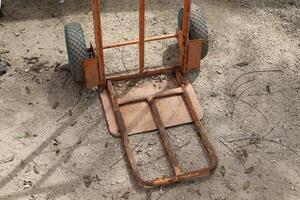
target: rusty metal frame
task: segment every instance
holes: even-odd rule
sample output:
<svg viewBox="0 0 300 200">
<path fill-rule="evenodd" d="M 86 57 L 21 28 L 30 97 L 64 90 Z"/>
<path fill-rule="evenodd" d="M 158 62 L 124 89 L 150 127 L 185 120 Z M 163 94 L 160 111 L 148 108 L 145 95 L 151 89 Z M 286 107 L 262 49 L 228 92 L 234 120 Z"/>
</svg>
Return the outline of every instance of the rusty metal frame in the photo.
<svg viewBox="0 0 300 200">
<path fill-rule="evenodd" d="M 210 142 L 209 142 L 207 134 L 201 122 L 194 109 L 190 98 L 186 90 L 186 83 L 182 77 L 180 72 L 176 72 L 176 77 L 179 87 L 165 92 L 156 96 L 142 96 L 135 99 L 131 99 L 126 101 L 119 100 L 116 95 L 113 85 L 112 81 L 108 80 L 108 89 L 116 119 L 123 141 L 123 143 L 130 166 L 132 170 L 133 175 L 138 184 L 146 188 L 155 187 L 165 185 L 188 179 L 210 175 L 217 166 L 218 160 L 214 149 Z M 130 144 L 129 137 L 122 114 L 120 110 L 120 106 L 131 103 L 139 102 L 140 101 L 144 101 L 148 102 L 152 112 L 153 117 L 157 126 L 159 130 L 161 141 L 163 145 L 168 158 L 172 167 L 174 176 L 168 177 L 160 178 L 153 180 L 149 181 L 143 180 L 139 173 L 137 165 L 133 155 L 133 150 Z M 172 148 L 171 143 L 161 119 L 156 103 L 156 99 L 160 98 L 164 98 L 170 96 L 174 96 L 177 95 L 182 95 L 182 96 L 198 132 L 208 156 L 209 160 L 209 164 L 208 167 L 202 169 L 184 173 L 177 159 L 174 151 Z"/>
<path fill-rule="evenodd" d="M 102 39 L 101 19 L 100 14 L 100 5 L 99 0 L 93 0 L 93 14 L 96 45 L 96 49 L 94 52 L 95 58 L 88 59 L 85 63 L 85 70 L 88 70 L 89 67 L 98 72 L 99 78 L 98 85 L 103 89 L 107 89 L 120 133 L 123 140 L 123 144 L 132 173 L 138 184 L 147 188 L 165 185 L 192 178 L 207 176 L 217 167 L 218 160 L 215 152 L 208 139 L 207 134 L 199 118 L 196 113 L 186 88 L 186 84 L 185 80 L 182 76 L 189 70 L 188 63 L 194 63 L 200 67 L 200 62 L 189 62 L 190 58 L 188 54 L 189 38 L 189 26 L 191 7 L 191 0 L 184 0 L 184 7 L 183 26 L 182 31 L 178 31 L 174 34 L 150 37 L 145 37 L 145 0 L 139 0 L 139 38 L 135 40 L 114 43 L 104 46 Z M 154 120 L 159 131 L 161 140 L 173 171 L 173 176 L 170 177 L 160 178 L 150 181 L 143 180 L 139 173 L 137 165 L 133 155 L 133 150 L 130 145 L 129 136 L 122 114 L 119 107 L 128 104 L 134 103 L 144 101 L 148 103 Z M 208 167 L 199 170 L 188 172 L 184 172 L 181 167 L 172 148 L 170 140 L 167 135 L 166 129 L 162 121 L 156 102 L 156 99 L 182 95 L 189 113 L 195 125 L 203 144 L 209 159 L 209 163 Z M 117 81 L 131 79 L 140 78 L 157 75 L 167 73 L 174 73 L 176 77 L 178 88 L 172 89 L 155 96 L 151 96 L 143 95 L 135 98 L 123 100 L 118 98 L 114 90 L 113 81 Z M 180 48 L 180 66 L 175 66 L 163 67 L 152 70 L 145 70 L 145 42 L 157 41 L 171 38 L 177 38 Z M 135 44 L 139 44 L 139 72 L 111 75 L 105 76 L 104 49 L 115 48 Z M 202 44 L 202 40 L 192 43 L 197 45 L 192 48 L 197 50 Z M 94 85 L 96 81 L 93 75 L 93 81 L 89 84 Z M 92 75 L 90 71 L 88 74 Z"/>
<path fill-rule="evenodd" d="M 187 49 L 189 38 L 189 23 L 191 7 L 191 0 L 184 0 L 184 7 L 183 26 L 182 35 L 174 34 L 158 36 L 150 37 L 145 38 L 145 0 L 139 0 L 139 39 L 122 42 L 113 43 L 105 46 L 103 45 L 102 32 L 100 10 L 100 4 L 99 0 L 93 0 L 93 15 L 95 35 L 96 50 L 96 54 L 98 66 L 99 80 L 99 84 L 102 88 L 106 86 L 106 81 L 104 57 L 104 49 L 108 49 L 130 45 L 137 44 L 139 45 L 139 72 L 129 77 L 135 78 L 139 78 L 143 76 L 145 71 L 146 73 L 147 74 L 151 73 L 152 74 L 156 74 L 163 70 L 148 70 L 147 73 L 145 70 L 144 62 L 145 56 L 145 42 L 149 42 L 167 39 L 173 38 L 177 38 L 178 41 L 182 43 L 180 46 L 182 46 L 184 51 L 180 51 L 180 65 L 178 67 L 182 73 L 187 73 Z M 173 70 L 174 73 L 177 70 Z"/>
</svg>

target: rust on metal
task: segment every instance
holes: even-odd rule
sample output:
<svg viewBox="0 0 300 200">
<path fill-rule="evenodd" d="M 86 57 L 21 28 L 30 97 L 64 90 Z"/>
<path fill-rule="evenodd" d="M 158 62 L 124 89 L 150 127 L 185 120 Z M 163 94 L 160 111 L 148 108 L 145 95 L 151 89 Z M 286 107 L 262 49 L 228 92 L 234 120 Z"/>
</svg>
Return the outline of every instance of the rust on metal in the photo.
<svg viewBox="0 0 300 200">
<path fill-rule="evenodd" d="M 113 107 L 114 111 L 117 121 L 121 134 L 123 141 L 124 148 L 129 162 L 130 166 L 132 169 L 133 176 L 135 177 L 139 184 L 143 185 L 144 183 L 138 180 L 141 180 L 140 176 L 137 170 L 137 165 L 135 160 L 133 156 L 133 152 L 131 148 L 130 147 L 130 143 L 127 130 L 126 129 L 124 121 L 118 104 L 116 101 L 116 95 L 111 81 L 108 81 L 107 84 L 107 88 L 110 95 L 110 99 L 112 102 Z"/>
<path fill-rule="evenodd" d="M 89 89 L 96 87 L 99 85 L 99 77 L 98 70 L 97 59 L 95 58 L 91 58 L 84 61 L 84 74 L 86 87 Z"/>
<path fill-rule="evenodd" d="M 179 46 L 180 54 L 180 58 L 178 59 L 181 59 L 181 55 L 183 54 L 184 50 L 183 44 L 183 40 L 182 31 L 178 29 L 176 30 L 177 36 L 177 41 Z"/>
<path fill-rule="evenodd" d="M 121 42 L 118 42 L 107 45 L 103 47 L 103 49 L 107 49 L 120 47 L 125 46 L 136 44 L 139 44 L 139 40 L 137 39 L 138 40 L 133 40 Z M 167 35 L 157 36 L 149 37 L 145 38 L 145 42 L 149 42 L 163 40 L 167 39 L 176 38 L 177 36 L 177 34 L 169 34 Z"/>
<path fill-rule="evenodd" d="M 196 112 L 195 111 L 193 104 L 190 98 L 187 90 L 186 89 L 186 85 L 185 87 L 186 82 L 183 78 L 180 73 L 176 73 L 176 76 L 179 83 L 180 83 L 183 90 L 183 94 L 186 105 L 194 122 L 199 133 L 205 148 L 207 152 L 210 159 L 210 165 L 209 167 L 211 171 L 215 169 L 217 166 L 218 160 L 214 149 L 210 142 L 209 142 L 207 134 Z"/>
<path fill-rule="evenodd" d="M 181 71 L 184 73 L 188 72 L 187 71 L 187 46 L 189 38 L 190 19 L 191 5 L 191 0 L 185 0 L 184 3 L 184 10 L 183 19 L 182 36 L 182 45 L 184 50 L 181 54 L 180 58 L 181 66 Z"/>
<path fill-rule="evenodd" d="M 162 142 L 167 155 L 169 157 L 170 163 L 173 169 L 174 174 L 177 176 L 181 174 L 182 172 L 181 167 L 180 169 L 179 163 L 177 159 L 174 151 L 173 151 L 171 143 L 160 116 L 156 103 L 155 97 L 148 97 L 147 100 L 151 108 L 152 114 L 155 122 L 159 130 L 161 139 Z"/>
<path fill-rule="evenodd" d="M 193 122 L 192 118 L 191 118 L 182 98 L 182 88 L 175 84 L 177 80 L 163 81 L 158 87 L 154 87 L 152 82 L 141 84 L 137 87 L 131 88 L 128 92 L 121 95 L 117 98 L 117 103 L 121 106 L 120 109 L 129 135 L 138 134 L 150 131 L 157 130 L 157 127 L 153 119 L 150 108 L 147 103 L 147 96 L 153 96 L 156 98 L 158 110 L 160 111 L 161 118 L 165 127 L 170 127 Z M 100 94 L 110 133 L 114 136 L 120 137 L 120 135 L 108 93 L 105 89 Z M 203 116 L 203 110 L 199 103 L 196 95 L 190 83 L 188 83 L 186 89 L 187 89 L 196 111 L 201 120 Z"/>
<path fill-rule="evenodd" d="M 117 101 L 119 105 L 129 104 L 142 101 L 146 101 L 149 96 L 149 93 L 147 92 L 148 93 L 144 93 L 138 96 L 133 97 L 129 98 L 126 96 L 122 98 L 118 98 Z M 182 94 L 182 88 L 173 88 L 175 89 L 164 90 L 153 95 L 154 98 L 160 98 L 172 96 L 178 95 Z"/>
<path fill-rule="evenodd" d="M 103 86 L 104 85 L 106 84 L 105 78 L 105 74 L 104 55 L 103 50 L 102 31 L 101 21 L 100 10 L 100 4 L 99 0 L 93 0 L 93 16 L 94 24 L 95 36 L 96 46 L 96 50 L 98 65 L 99 80 L 99 84 Z"/>
<path fill-rule="evenodd" d="M 202 43 L 203 41 L 199 39 L 195 40 L 189 40 L 188 43 L 188 49 L 187 56 L 188 54 L 187 63 L 187 70 L 199 69 L 200 68 L 201 56 Z"/>
<path fill-rule="evenodd" d="M 99 0 L 93 0 L 93 15 L 96 44 L 96 49 L 91 48 L 91 53 L 94 58 L 87 59 L 84 63 L 84 68 L 86 83 L 86 87 L 91 88 L 98 85 L 102 88 L 100 95 L 108 123 L 110 131 L 113 135 L 122 137 L 123 144 L 128 162 L 134 178 L 139 185 L 148 188 L 171 184 L 176 182 L 198 177 L 203 177 L 211 174 L 217 166 L 218 160 L 214 149 L 208 139 L 207 134 L 201 122 L 203 115 L 203 111 L 197 100 L 197 97 L 190 83 L 184 79 L 183 75 L 188 71 L 200 67 L 202 40 L 189 40 L 189 36 L 191 4 L 191 0 L 184 0 L 184 10 L 182 31 L 177 30 L 176 34 L 150 37 L 145 37 L 145 0 L 139 0 L 139 38 L 136 40 L 114 43 L 103 47 Z M 173 175 L 152 180 L 145 180 L 140 176 L 128 135 L 145 132 L 152 130 L 159 130 L 161 141 L 173 171 Z M 181 166 L 172 147 L 170 139 L 165 128 L 193 122 L 206 151 L 209 162 L 208 166 L 198 170 L 186 172 Z M 155 69 L 145 69 L 145 42 L 155 41 L 165 39 L 175 38 L 177 37 L 180 50 L 180 66 L 168 66 Z M 135 44 L 139 44 L 139 68 L 138 72 L 124 73 L 119 73 L 114 75 L 106 76 L 103 51 L 106 49 L 120 47 Z M 167 73 L 175 75 L 175 79 L 161 80 L 160 88 L 155 88 L 152 83 L 137 87 L 131 88 L 129 92 L 118 96 L 114 90 L 113 81 L 118 81 L 132 79 L 137 79 L 165 74 Z"/>
<path fill-rule="evenodd" d="M 145 0 L 139 0 L 139 72 L 142 74 L 144 70 L 145 58 L 145 54 L 144 56 L 145 50 Z"/>
<path fill-rule="evenodd" d="M 202 169 L 189 172 L 183 172 L 181 168 L 174 152 L 171 145 L 170 141 L 168 137 L 163 123 L 160 117 L 160 113 L 153 96 L 148 96 L 147 101 L 150 106 L 151 112 L 154 120 L 160 132 L 160 136 L 167 155 L 169 157 L 171 165 L 173 169 L 173 176 L 161 178 L 158 178 L 154 180 L 145 180 L 141 177 L 135 160 L 133 155 L 133 151 L 129 141 L 128 131 L 126 127 L 120 107 L 118 103 L 117 98 L 112 82 L 108 81 L 107 87 L 110 98 L 115 116 L 123 141 L 124 149 L 125 149 L 127 158 L 132 171 L 133 176 L 137 183 L 143 187 L 148 188 L 171 184 L 176 182 L 194 178 L 199 177 L 203 177 L 208 175 L 212 173 L 217 166 L 217 158 L 214 150 L 208 139 L 206 132 L 198 117 L 185 85 L 186 83 L 183 79 L 179 72 L 176 76 L 178 83 L 182 89 L 183 93 L 182 94 L 190 115 L 195 123 L 198 133 L 202 140 L 205 149 L 208 155 L 209 161 L 209 166 Z"/>
<path fill-rule="evenodd" d="M 179 66 L 165 66 L 160 68 L 145 70 L 142 74 L 140 73 L 135 73 L 137 72 L 129 73 L 125 72 L 116 74 L 112 74 L 107 77 L 107 80 L 116 81 L 120 81 L 132 79 L 138 79 L 143 78 L 165 74 L 173 72 L 175 72 L 178 70 Z"/>
</svg>

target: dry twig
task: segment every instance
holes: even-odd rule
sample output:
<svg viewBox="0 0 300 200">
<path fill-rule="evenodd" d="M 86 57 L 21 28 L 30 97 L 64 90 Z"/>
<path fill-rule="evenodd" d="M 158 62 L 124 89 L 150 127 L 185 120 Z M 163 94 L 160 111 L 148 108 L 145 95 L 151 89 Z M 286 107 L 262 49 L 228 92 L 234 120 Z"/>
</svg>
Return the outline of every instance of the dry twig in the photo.
<svg viewBox="0 0 300 200">
<path fill-rule="evenodd" d="M 275 72 L 279 72 L 284 73 L 284 71 L 279 69 L 273 69 L 269 70 L 259 70 L 245 73 L 236 78 L 233 82 L 230 88 L 230 91 L 232 91 L 233 85 L 241 78 L 247 75 L 257 73 L 262 73 Z"/>
<path fill-rule="evenodd" d="M 123 159 L 125 158 L 125 155 L 123 155 L 123 156 L 111 165 L 110 168 L 111 168 L 118 163 Z M 140 144 L 144 138 L 143 136 L 138 143 L 134 146 L 133 150 L 135 150 Z"/>
<path fill-rule="evenodd" d="M 236 99 L 233 105 L 233 108 L 231 113 L 231 117 L 232 119 L 234 114 L 235 108 L 235 107 L 238 101 L 242 95 L 246 92 L 247 92 L 248 89 L 255 87 L 255 84 L 254 86 L 250 86 L 243 90 L 238 96 L 237 98 L 236 96 Z"/>
<path fill-rule="evenodd" d="M 143 165 L 147 165 L 151 163 L 164 157 L 165 155 L 166 154 L 161 154 L 161 155 L 157 157 L 152 160 L 150 160 L 150 161 L 143 164 Z M 179 150 L 185 146 L 187 146 L 190 142 L 191 141 L 187 141 L 187 142 L 180 146 L 174 150 L 175 152 Z"/>
<path fill-rule="evenodd" d="M 294 154 L 298 155 L 296 151 L 292 148 L 287 145 L 283 144 L 282 143 L 275 140 L 267 139 L 260 137 L 245 137 L 247 138 L 242 138 L 229 141 L 228 141 L 229 143 L 238 142 L 249 140 L 252 141 L 256 141 L 254 142 L 250 142 L 250 143 L 245 145 L 239 146 L 240 148 L 243 147 L 252 145 L 256 145 L 258 141 L 265 141 L 275 143 L 287 148 L 293 152 Z"/>
<path fill-rule="evenodd" d="M 236 87 L 232 93 L 230 94 L 235 95 L 235 93 L 239 88 L 248 83 L 251 82 L 255 81 L 255 79 L 251 79 L 243 83 Z"/>
<path fill-rule="evenodd" d="M 264 114 L 264 113 L 257 108 L 252 104 L 240 98 L 238 100 L 246 104 L 252 108 L 254 109 L 261 114 L 266 121 L 270 121 L 268 119 Z M 225 93 L 225 95 L 229 95 L 228 96 L 232 97 L 232 95 Z"/>
<path fill-rule="evenodd" d="M 244 164 L 239 158 L 239 157 L 226 143 L 219 139 L 219 140 L 224 146 L 228 148 L 228 150 L 232 152 L 232 153 L 239 161 L 245 170 L 246 168 Z"/>
</svg>

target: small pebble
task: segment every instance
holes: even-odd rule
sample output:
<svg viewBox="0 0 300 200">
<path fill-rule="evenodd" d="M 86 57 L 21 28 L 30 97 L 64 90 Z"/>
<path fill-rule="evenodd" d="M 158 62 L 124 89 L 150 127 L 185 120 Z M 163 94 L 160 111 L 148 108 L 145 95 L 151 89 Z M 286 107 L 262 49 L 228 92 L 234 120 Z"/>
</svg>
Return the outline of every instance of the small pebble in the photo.
<svg viewBox="0 0 300 200">
<path fill-rule="evenodd" d="M 53 106 L 52 104 L 52 109 L 56 109 L 59 105 L 59 102 L 54 102 Z"/>
<path fill-rule="evenodd" d="M 220 74 L 224 73 L 220 70 L 217 70 L 218 75 L 219 74 Z"/>
<path fill-rule="evenodd" d="M 31 92 L 30 88 L 27 86 L 25 88 L 27 94 L 30 94 Z"/>
<path fill-rule="evenodd" d="M 250 64 L 247 62 L 241 62 L 235 65 L 241 67 L 246 66 Z"/>
</svg>

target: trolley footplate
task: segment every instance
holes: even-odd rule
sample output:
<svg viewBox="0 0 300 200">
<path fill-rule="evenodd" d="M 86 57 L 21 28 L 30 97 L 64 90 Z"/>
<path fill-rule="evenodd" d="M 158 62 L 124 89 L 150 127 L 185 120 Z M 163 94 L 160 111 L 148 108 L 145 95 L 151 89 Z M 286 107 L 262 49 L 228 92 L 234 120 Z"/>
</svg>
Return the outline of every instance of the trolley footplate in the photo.
<svg viewBox="0 0 300 200">
<path fill-rule="evenodd" d="M 191 85 L 184 80 L 179 72 L 177 72 L 171 88 L 165 88 L 158 92 L 150 92 L 146 91 L 142 94 L 127 96 L 117 97 L 112 81 L 107 80 L 107 91 L 103 91 L 101 94 L 102 101 L 111 133 L 117 137 L 119 132 L 122 138 L 125 151 L 134 177 L 138 184 L 146 188 L 167 185 L 176 182 L 188 179 L 207 176 L 217 167 L 217 157 L 213 148 L 208 139 L 207 134 L 200 120 L 204 116 Z M 133 155 L 133 150 L 129 141 L 129 135 L 148 131 L 159 129 L 161 141 L 172 168 L 173 176 L 155 179 L 151 181 L 143 180 L 139 173 L 137 165 Z M 188 123 L 194 123 L 205 148 L 209 161 L 208 167 L 193 171 L 188 172 L 184 172 L 179 164 L 166 131 L 166 126 L 168 127 Z M 129 107 L 136 104 L 145 110 L 138 110 L 142 115 L 128 115 L 123 113 L 131 113 L 137 108 Z M 122 113 L 122 108 L 127 106 L 127 107 Z M 177 112 L 173 113 L 175 109 Z M 167 112 L 171 110 L 172 112 Z"/>
</svg>

